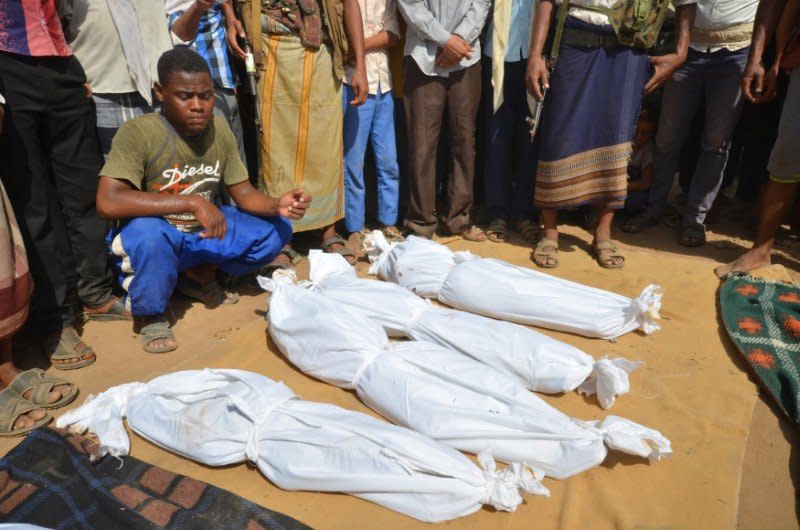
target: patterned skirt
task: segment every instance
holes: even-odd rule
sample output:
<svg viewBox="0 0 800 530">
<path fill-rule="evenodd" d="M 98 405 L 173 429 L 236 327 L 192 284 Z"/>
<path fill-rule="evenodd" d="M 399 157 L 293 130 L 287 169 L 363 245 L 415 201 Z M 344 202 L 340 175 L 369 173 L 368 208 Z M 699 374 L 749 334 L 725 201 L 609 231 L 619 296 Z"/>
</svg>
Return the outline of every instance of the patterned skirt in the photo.
<svg viewBox="0 0 800 530">
<path fill-rule="evenodd" d="M 0 181 L 0 339 L 8 338 L 20 328 L 26 320 L 28 315 L 30 297 L 32 293 L 33 285 L 28 267 L 26 251 L 19 228 L 4 188 Z"/>
<path fill-rule="evenodd" d="M 295 233 L 326 227 L 343 218 L 343 132 L 342 83 L 334 74 L 332 53 L 326 45 L 316 50 L 305 47 L 296 35 L 278 35 L 264 33 L 262 43 L 266 58 L 266 67 L 259 84 L 262 115 L 262 172 L 266 192 L 274 198 L 295 188 L 302 188 L 312 196 L 312 203 L 304 218 L 293 223 Z"/>
<path fill-rule="evenodd" d="M 649 60 L 645 52 L 627 47 L 603 48 L 587 48 L 563 45 L 552 75 L 542 114 L 539 157 L 536 183 L 535 202 L 538 207 L 546 209 L 561 209 L 593 204 L 613 209 L 624 208 L 627 188 L 627 169 L 636 122 L 642 101 L 642 92 L 649 73 Z M 609 26 L 593 26 L 571 18 L 567 22 L 567 26 L 605 34 L 614 32 Z"/>
</svg>

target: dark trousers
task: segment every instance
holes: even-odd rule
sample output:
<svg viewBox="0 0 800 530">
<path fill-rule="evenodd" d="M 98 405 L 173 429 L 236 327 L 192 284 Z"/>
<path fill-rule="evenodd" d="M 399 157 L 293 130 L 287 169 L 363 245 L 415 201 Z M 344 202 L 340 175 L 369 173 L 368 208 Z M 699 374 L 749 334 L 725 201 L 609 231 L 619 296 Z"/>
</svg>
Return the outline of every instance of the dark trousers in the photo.
<svg viewBox="0 0 800 530">
<path fill-rule="evenodd" d="M 405 60 L 405 105 L 409 144 L 409 205 L 404 225 L 415 233 L 427 237 L 432 236 L 438 225 L 436 213 L 436 170 L 437 148 L 445 114 L 447 115 L 447 132 L 450 142 L 450 156 L 447 201 L 442 217 L 443 222 L 451 233 L 457 233 L 469 228 L 470 222 L 469 216 L 473 201 L 474 161 L 474 129 L 481 89 L 481 67 L 479 63 L 458 72 L 450 73 L 449 77 L 428 76 L 421 72 L 415 61 L 410 57 Z"/>
<path fill-rule="evenodd" d="M 95 116 L 84 89 L 85 75 L 77 59 L 52 57 L 36 58 L 0 53 L 0 90 L 7 100 L 4 128 L 7 159 L 4 180 L 25 240 L 35 286 L 32 308 L 33 319 L 42 321 L 60 317 L 69 325 L 75 317 L 67 298 L 75 288 L 83 303 L 89 306 L 103 305 L 111 295 L 111 273 L 108 268 L 105 241 L 106 224 L 98 218 L 95 207 L 97 184 L 102 161 L 95 124 Z"/>
<path fill-rule="evenodd" d="M 486 213 L 487 220 L 501 219 L 515 221 L 530 220 L 533 216 L 533 200 L 536 165 L 535 145 L 531 140 L 526 119 L 530 114 L 527 102 L 525 80 L 527 61 L 506 62 L 503 89 L 504 101 L 497 111 L 493 112 L 493 94 L 491 65 L 493 59 L 485 57 L 483 61 L 483 95 L 486 111 L 483 177 Z"/>
</svg>

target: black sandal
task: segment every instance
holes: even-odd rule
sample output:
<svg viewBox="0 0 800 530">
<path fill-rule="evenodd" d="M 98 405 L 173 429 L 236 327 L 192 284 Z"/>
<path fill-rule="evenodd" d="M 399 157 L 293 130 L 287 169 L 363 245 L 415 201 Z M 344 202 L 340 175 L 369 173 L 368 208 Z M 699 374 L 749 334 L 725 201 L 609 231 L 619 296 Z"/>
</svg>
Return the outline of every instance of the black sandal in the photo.
<svg viewBox="0 0 800 530">
<path fill-rule="evenodd" d="M 507 241 L 508 237 L 508 224 L 506 220 L 498 218 L 493 220 L 489 223 L 484 231 L 488 239 L 493 242 L 502 243 Z"/>
<path fill-rule="evenodd" d="M 324 240 L 321 245 L 321 249 L 325 252 L 338 254 L 344 257 L 350 265 L 354 265 L 356 261 L 356 255 L 354 251 L 347 246 L 347 242 L 337 234 L 336 234 Z M 330 249 L 335 245 L 340 245 L 340 248 L 334 249 Z"/>
</svg>

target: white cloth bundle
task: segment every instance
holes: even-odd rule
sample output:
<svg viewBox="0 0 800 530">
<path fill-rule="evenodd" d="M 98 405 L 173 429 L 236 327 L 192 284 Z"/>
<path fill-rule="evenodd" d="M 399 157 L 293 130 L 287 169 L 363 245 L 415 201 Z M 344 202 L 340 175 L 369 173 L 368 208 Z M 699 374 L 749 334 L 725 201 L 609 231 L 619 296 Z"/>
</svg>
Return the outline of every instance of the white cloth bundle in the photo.
<svg viewBox="0 0 800 530">
<path fill-rule="evenodd" d="M 355 412 L 331 405 L 300 400 L 287 386 L 256 373 L 237 370 L 203 370 L 170 373 L 145 383 L 133 383 L 112 388 L 58 419 L 57 426 L 97 434 L 102 453 L 117 456 L 129 454 L 130 442 L 123 424 L 124 416 L 135 432 L 163 448 L 206 465 L 221 466 L 251 461 L 275 484 L 284 489 L 349 493 L 427 522 L 443 521 L 470 514 L 488 503 L 499 510 L 512 511 L 523 501 L 519 492 L 541 488 L 529 472 L 518 465 L 498 471 L 491 456 L 485 453 L 479 456 L 483 471 L 461 453 L 410 430 Z"/>
<path fill-rule="evenodd" d="M 382 327 L 390 337 L 403 337 L 434 343 L 464 354 L 515 377 L 530 390 L 548 393 L 568 392 L 576 389 L 585 394 L 597 394 L 602 408 L 610 408 L 617 396 L 630 392 L 629 373 L 641 364 L 623 359 L 601 359 L 596 362 L 592 357 L 578 349 L 526 327 L 465 312 L 436 306 L 393 283 L 358 278 L 352 266 L 340 255 L 312 250 L 309 255 L 311 283 L 313 290 L 369 318 Z"/>
<path fill-rule="evenodd" d="M 380 231 L 374 231 L 365 238 L 365 248 L 372 262 L 370 272 L 385 280 L 398 284 L 422 296 L 434 298 L 451 307 L 502 320 L 569 332 L 594 338 L 612 339 L 638 329 L 649 335 L 660 328 L 657 322 L 662 296 L 661 287 L 650 285 L 635 299 L 566 280 L 494 259 L 483 259 L 466 252 L 452 252 L 447 247 L 426 239 L 410 236 L 405 242 L 389 244 Z"/>
<path fill-rule="evenodd" d="M 305 373 L 340 387 L 355 390 L 364 403 L 395 423 L 409 427 L 459 449 L 476 454 L 486 450 L 504 462 L 521 463 L 554 478 L 565 478 L 600 464 L 608 454 L 605 445 L 632 454 L 655 459 L 671 452 L 669 441 L 658 432 L 619 417 L 609 416 L 602 422 L 581 422 L 562 414 L 529 391 L 514 378 L 466 356 L 432 343 L 412 341 L 390 343 L 382 328 L 368 319 L 313 291 L 294 285 L 263 279 L 262 286 L 272 291 L 268 315 L 270 335 L 289 360 Z"/>
</svg>

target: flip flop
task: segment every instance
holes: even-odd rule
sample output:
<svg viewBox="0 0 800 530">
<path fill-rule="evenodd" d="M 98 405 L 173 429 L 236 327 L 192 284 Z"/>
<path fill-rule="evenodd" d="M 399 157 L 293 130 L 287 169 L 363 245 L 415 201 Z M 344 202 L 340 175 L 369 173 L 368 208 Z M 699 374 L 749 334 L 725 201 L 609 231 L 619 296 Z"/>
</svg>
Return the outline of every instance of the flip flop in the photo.
<svg viewBox="0 0 800 530">
<path fill-rule="evenodd" d="M 620 253 L 616 244 L 612 240 L 607 241 L 593 242 L 591 248 L 597 262 L 602 267 L 608 269 L 619 269 L 624 267 L 625 261 L 624 255 Z M 619 262 L 614 259 L 619 257 Z"/>
<path fill-rule="evenodd" d="M 321 249 L 325 252 L 330 253 L 337 253 L 344 257 L 350 265 L 354 265 L 356 261 L 356 255 L 354 251 L 347 246 L 346 241 L 336 234 L 324 240 L 321 245 Z M 335 245 L 340 245 L 340 248 L 336 249 L 332 249 L 330 248 Z"/>
<path fill-rule="evenodd" d="M 560 263 L 558 256 L 558 242 L 551 239 L 542 238 L 536 246 L 532 254 L 531 259 L 538 267 L 543 268 L 550 269 L 558 267 Z"/>
<path fill-rule="evenodd" d="M 14 390 L 7 388 L 0 392 L 0 437 L 15 437 L 24 435 L 51 422 L 53 418 L 48 413 L 40 420 L 34 421 L 33 425 L 28 427 L 14 430 L 13 426 L 20 417 L 36 410 L 42 410 L 42 407 L 36 405 L 26 400 Z"/>
<path fill-rule="evenodd" d="M 140 329 L 140 334 L 142 342 L 142 347 L 145 352 L 156 354 L 167 353 L 176 350 L 178 345 L 175 335 L 171 329 L 167 320 L 162 317 L 155 317 L 155 319 L 146 319 Z M 150 345 L 153 341 L 170 339 L 174 342 L 174 346 L 165 346 L 155 347 Z"/>
<path fill-rule="evenodd" d="M 56 340 L 50 339 L 51 342 L 55 342 L 55 347 L 49 346 L 47 350 L 53 350 L 50 356 L 51 363 L 56 369 L 63 370 L 71 370 L 78 369 L 93 364 L 96 360 L 96 355 L 92 348 L 82 341 L 74 328 L 69 327 L 63 329 Z"/>
<path fill-rule="evenodd" d="M 125 306 L 123 302 L 116 296 L 112 296 L 112 298 L 104 305 L 94 308 L 84 306 L 83 315 L 86 320 L 105 321 L 112 321 L 123 320 L 128 321 L 132 320 L 132 314 Z"/>
<path fill-rule="evenodd" d="M 45 409 L 54 409 L 62 407 L 72 402 L 77 396 L 79 392 L 77 386 L 63 379 L 46 374 L 43 370 L 35 368 L 23 372 L 16 376 L 8 387 L 15 391 L 25 399 L 40 408 Z M 66 384 L 72 388 L 68 395 L 53 403 L 48 402 L 48 395 L 57 386 L 61 386 Z M 32 391 L 30 397 L 24 397 L 28 391 Z"/>
<path fill-rule="evenodd" d="M 506 219 L 497 219 L 491 220 L 484 231 L 487 237 L 490 241 L 499 243 L 506 242 L 508 238 L 508 224 Z"/>
<path fill-rule="evenodd" d="M 195 282 L 184 275 L 180 275 L 175 289 L 181 294 L 185 296 L 201 302 L 205 305 L 212 308 L 225 304 L 236 304 L 239 299 L 239 294 L 226 290 L 216 281 L 212 281 L 204 285 Z"/>
</svg>

